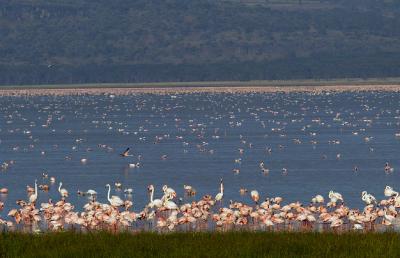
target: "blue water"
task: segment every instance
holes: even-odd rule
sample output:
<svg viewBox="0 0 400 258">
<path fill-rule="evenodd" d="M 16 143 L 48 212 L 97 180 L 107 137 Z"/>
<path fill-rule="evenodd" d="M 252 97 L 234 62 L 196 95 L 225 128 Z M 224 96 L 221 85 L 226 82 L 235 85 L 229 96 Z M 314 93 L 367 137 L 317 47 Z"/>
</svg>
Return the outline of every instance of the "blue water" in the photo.
<svg viewBox="0 0 400 258">
<path fill-rule="evenodd" d="M 27 200 L 26 185 L 33 185 L 35 178 L 41 184 L 50 184 L 50 192 L 39 192 L 39 202 L 60 199 L 57 189 L 59 180 L 70 193 L 68 200 L 74 204 L 77 210 L 81 210 L 88 198 L 78 196 L 75 192 L 93 189 L 99 193 L 98 200 L 106 203 L 106 183 L 122 182 L 122 192 L 114 189 L 112 194 L 134 200 L 134 210 L 140 211 L 148 201 L 147 186 L 153 183 L 156 188 L 155 197 L 161 196 L 161 187 L 165 184 L 175 189 L 179 196 L 183 197 L 183 184 L 191 185 L 198 191 L 195 200 L 206 194 L 215 195 L 219 190 L 219 180 L 223 177 L 225 188 L 225 204 L 230 200 L 251 201 L 249 196 L 240 196 L 239 189 L 243 187 L 249 190 L 257 189 L 263 198 L 281 196 L 285 202 L 300 201 L 306 203 L 316 194 L 326 195 L 331 189 L 342 193 L 348 205 L 358 208 L 362 207 L 361 191 L 365 190 L 382 199 L 385 185 L 393 186 L 395 190 L 400 190 L 400 140 L 394 136 L 400 132 L 400 94 L 392 92 L 373 92 L 351 93 L 323 93 L 325 94 L 296 93 L 282 93 L 214 94 L 206 93 L 163 95 L 144 94 L 123 96 L 95 95 L 14 97 L 0 97 L 0 162 L 16 161 L 8 169 L 0 172 L 0 187 L 8 187 L 8 195 L 0 195 L 0 200 L 5 202 L 6 211 L 15 206 L 15 201 L 19 199 Z M 130 147 L 132 156 L 125 158 L 118 156 L 126 147 Z M 42 172 L 55 177 L 57 182 L 52 186 L 48 179 L 42 178 Z M 262 160 L 269 169 L 269 174 L 264 175 L 258 165 Z M 394 168 L 394 173 L 386 173 L 383 168 L 386 161 Z M 132 197 L 124 195 L 123 188 L 134 188 Z M 140 162 L 140 168 L 129 168 L 127 164 Z M 239 174 L 234 174 L 233 169 L 241 169 Z M 81 162 L 81 158 L 87 158 L 86 165 Z M 340 144 L 328 143 L 339 139 Z M 282 173 L 282 168 L 287 168 L 287 174 Z M 244 154 L 239 154 L 239 148 L 244 150 Z M 241 157 L 241 164 L 234 162 Z M 161 155 L 167 155 L 167 159 L 161 159 Z M 300 140 L 301 144 L 295 143 L 294 139 Z"/>
</svg>

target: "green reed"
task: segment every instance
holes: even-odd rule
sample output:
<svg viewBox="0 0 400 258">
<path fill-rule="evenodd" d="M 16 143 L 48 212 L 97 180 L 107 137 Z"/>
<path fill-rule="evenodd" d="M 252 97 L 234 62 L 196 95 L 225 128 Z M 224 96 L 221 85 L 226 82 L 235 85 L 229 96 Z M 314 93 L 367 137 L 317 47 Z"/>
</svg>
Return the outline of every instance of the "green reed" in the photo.
<svg viewBox="0 0 400 258">
<path fill-rule="evenodd" d="M 400 257 L 400 234 L 396 233 L 302 233 L 242 232 L 216 233 L 170 233 L 166 234 L 146 233 L 124 233 L 114 234 L 105 232 L 87 233 L 62 232 L 60 233 L 48 233 L 37 235 L 18 233 L 6 233 L 0 234 L 0 257 L 7 257 Z"/>
</svg>

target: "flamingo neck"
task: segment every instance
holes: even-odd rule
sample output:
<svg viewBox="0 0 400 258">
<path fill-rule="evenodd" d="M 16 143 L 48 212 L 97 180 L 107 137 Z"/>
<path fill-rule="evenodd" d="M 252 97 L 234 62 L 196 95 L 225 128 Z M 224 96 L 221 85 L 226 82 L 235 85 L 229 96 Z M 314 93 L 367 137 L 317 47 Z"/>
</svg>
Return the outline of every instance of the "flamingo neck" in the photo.
<svg viewBox="0 0 400 258">
<path fill-rule="evenodd" d="M 150 200 L 151 204 L 153 202 L 154 194 L 154 189 L 155 188 L 151 189 Z"/>
<path fill-rule="evenodd" d="M 60 182 L 58 190 L 60 192 L 61 191 L 62 183 Z"/>
<path fill-rule="evenodd" d="M 222 195 L 224 190 L 223 183 L 221 183 L 220 187 L 220 191 Z"/>
<path fill-rule="evenodd" d="M 110 194 L 111 188 L 109 184 L 108 186 L 108 193 L 107 198 L 110 202 L 111 201 Z"/>
<path fill-rule="evenodd" d="M 37 184 L 35 180 L 35 195 L 37 195 Z"/>
</svg>

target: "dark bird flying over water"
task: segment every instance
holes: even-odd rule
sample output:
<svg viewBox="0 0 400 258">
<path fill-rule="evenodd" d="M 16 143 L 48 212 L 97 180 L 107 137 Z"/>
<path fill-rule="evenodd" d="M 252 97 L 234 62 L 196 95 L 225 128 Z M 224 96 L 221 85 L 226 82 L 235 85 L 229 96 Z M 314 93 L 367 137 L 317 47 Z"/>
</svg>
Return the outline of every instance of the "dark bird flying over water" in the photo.
<svg viewBox="0 0 400 258">
<path fill-rule="evenodd" d="M 123 157 L 128 157 L 129 155 L 130 148 L 128 147 L 124 152 L 119 155 Z"/>
</svg>

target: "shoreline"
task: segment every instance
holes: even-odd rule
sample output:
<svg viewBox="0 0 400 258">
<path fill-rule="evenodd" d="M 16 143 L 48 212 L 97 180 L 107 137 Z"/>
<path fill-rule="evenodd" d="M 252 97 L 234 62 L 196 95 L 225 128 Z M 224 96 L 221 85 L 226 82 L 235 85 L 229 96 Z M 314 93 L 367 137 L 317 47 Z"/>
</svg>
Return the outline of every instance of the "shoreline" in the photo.
<svg viewBox="0 0 400 258">
<path fill-rule="evenodd" d="M 219 81 L 197 82 L 167 82 L 145 83 L 110 83 L 88 84 L 65 84 L 43 85 L 18 85 L 12 86 L 8 85 L 0 86 L 0 96 L 61 95 L 74 95 L 91 94 L 95 95 L 110 94 L 119 95 L 142 94 L 168 94 L 191 93 L 258 93 L 270 93 L 281 92 L 285 93 L 296 92 L 303 92 L 320 93 L 324 92 L 365 91 L 400 91 L 400 78 L 387 78 L 383 79 L 375 78 L 373 79 L 351 79 L 317 80 L 267 81 Z"/>
<path fill-rule="evenodd" d="M 178 94 L 201 93 L 282 93 L 305 92 L 313 93 L 336 92 L 349 92 L 372 91 L 381 91 L 400 92 L 400 84 L 392 85 L 383 85 L 338 85 L 302 86 L 216 86 L 206 86 L 200 87 L 196 86 L 180 87 L 173 86 L 171 87 L 130 87 L 103 87 L 94 88 L 89 87 L 85 88 L 26 88 L 22 89 L 16 88 L 0 88 L 0 97 L 5 96 L 30 96 L 53 95 L 57 96 L 72 95 L 83 95 L 87 94 L 92 95 L 102 95 L 106 94 L 121 95 L 144 94 Z"/>
</svg>

